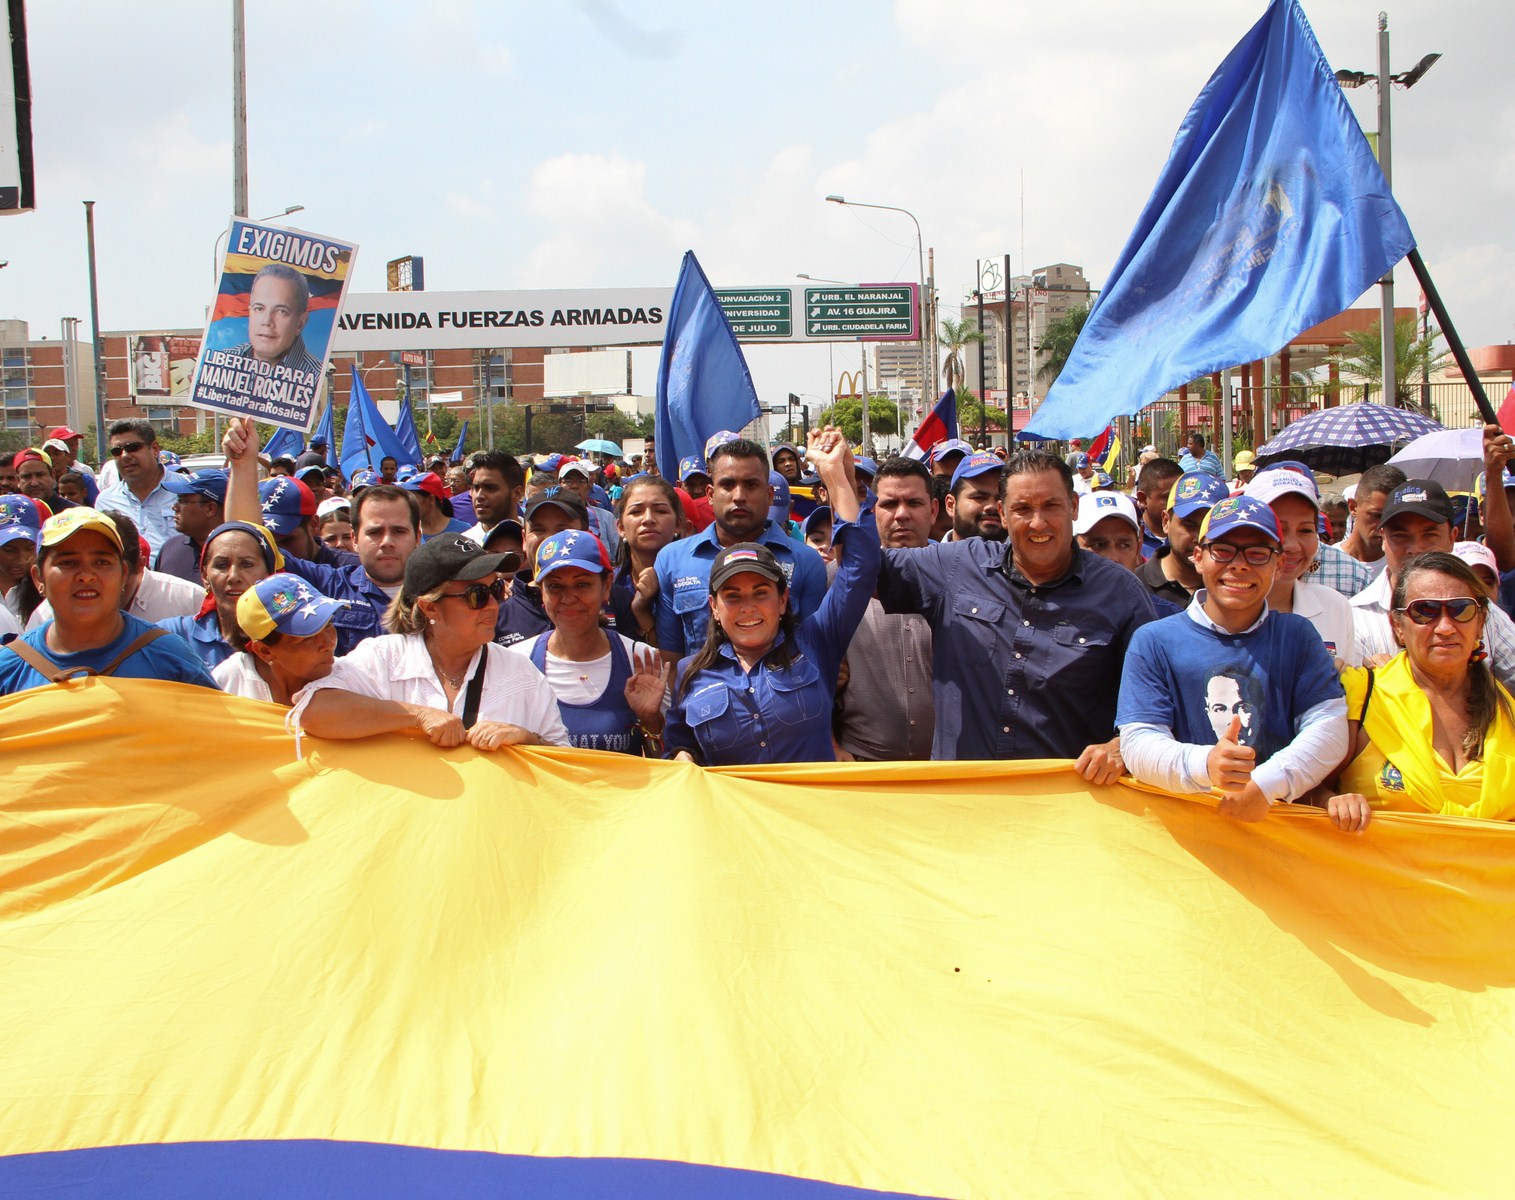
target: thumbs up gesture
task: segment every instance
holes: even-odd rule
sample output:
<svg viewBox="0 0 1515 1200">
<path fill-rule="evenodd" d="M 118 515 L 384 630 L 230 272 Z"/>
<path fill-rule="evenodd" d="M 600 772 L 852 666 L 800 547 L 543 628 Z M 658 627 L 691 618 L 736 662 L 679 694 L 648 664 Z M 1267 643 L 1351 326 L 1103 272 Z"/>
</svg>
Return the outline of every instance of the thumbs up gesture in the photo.
<svg viewBox="0 0 1515 1200">
<path fill-rule="evenodd" d="M 1207 758 L 1207 765 L 1211 786 L 1226 792 L 1239 791 L 1250 782 L 1252 771 L 1256 765 L 1256 753 L 1254 749 L 1240 744 L 1241 728 L 1241 717 L 1234 714 L 1225 736 L 1210 751 Z"/>
</svg>

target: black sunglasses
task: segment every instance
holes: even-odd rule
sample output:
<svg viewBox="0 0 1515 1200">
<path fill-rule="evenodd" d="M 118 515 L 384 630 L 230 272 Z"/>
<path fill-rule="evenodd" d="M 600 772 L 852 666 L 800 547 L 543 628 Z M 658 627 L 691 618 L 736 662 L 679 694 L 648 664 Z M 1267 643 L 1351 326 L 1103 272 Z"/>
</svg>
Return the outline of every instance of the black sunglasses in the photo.
<svg viewBox="0 0 1515 1200">
<path fill-rule="evenodd" d="M 504 599 L 506 585 L 504 579 L 497 579 L 491 584 L 476 583 L 469 586 L 462 591 L 444 593 L 439 599 L 462 599 L 469 610 L 476 611 L 484 609 L 491 600 L 498 602 Z"/>
<path fill-rule="evenodd" d="M 1413 623 L 1423 626 L 1431 625 L 1440 619 L 1445 612 L 1457 623 L 1471 622 L 1481 606 L 1479 600 L 1468 597 L 1442 600 L 1422 599 L 1412 601 L 1399 611 L 1405 614 Z"/>
<path fill-rule="evenodd" d="M 147 444 L 140 441 L 136 441 L 123 444 L 114 445 L 109 448 L 109 453 L 111 457 L 119 457 L 125 454 L 134 454 L 144 449 Z"/>
</svg>

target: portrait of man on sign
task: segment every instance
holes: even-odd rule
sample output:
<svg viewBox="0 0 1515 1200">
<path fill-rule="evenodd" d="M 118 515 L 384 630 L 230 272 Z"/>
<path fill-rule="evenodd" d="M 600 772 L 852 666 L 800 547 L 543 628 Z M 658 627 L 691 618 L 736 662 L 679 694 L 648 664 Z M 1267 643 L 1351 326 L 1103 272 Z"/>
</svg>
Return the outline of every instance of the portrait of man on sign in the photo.
<svg viewBox="0 0 1515 1200">
<path fill-rule="evenodd" d="M 280 365 L 319 375 L 321 364 L 307 352 L 301 336 L 309 316 L 310 290 L 304 276 L 289 266 L 279 263 L 270 263 L 260 269 L 254 279 L 248 301 L 248 342 L 234 348 L 232 354 L 273 365 Z"/>
</svg>

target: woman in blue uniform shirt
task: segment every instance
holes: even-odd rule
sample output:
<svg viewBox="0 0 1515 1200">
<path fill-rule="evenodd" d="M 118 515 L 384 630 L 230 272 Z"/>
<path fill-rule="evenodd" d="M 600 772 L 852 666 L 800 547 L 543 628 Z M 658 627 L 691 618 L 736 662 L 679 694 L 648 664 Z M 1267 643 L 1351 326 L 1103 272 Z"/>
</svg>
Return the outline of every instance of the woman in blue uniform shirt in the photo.
<svg viewBox="0 0 1515 1200">
<path fill-rule="evenodd" d="M 830 719 L 840 665 L 876 586 L 881 554 L 872 509 L 862 510 L 857 498 L 851 452 L 841 432 L 829 426 L 810 434 L 810 457 L 833 498 L 836 577 L 817 611 L 799 623 L 790 611 L 786 576 L 770 550 L 753 542 L 723 548 L 711 567 L 710 581 L 711 626 L 704 647 L 680 663 L 665 733 L 666 753 L 677 760 L 716 765 L 835 760 Z"/>
</svg>

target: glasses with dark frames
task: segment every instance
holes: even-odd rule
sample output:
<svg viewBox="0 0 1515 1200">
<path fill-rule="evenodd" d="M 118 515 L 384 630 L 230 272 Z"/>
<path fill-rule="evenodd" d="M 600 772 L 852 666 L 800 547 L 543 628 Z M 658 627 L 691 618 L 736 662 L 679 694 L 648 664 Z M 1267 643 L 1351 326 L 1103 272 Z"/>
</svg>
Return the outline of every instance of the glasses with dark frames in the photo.
<svg viewBox="0 0 1515 1200">
<path fill-rule="evenodd" d="M 1205 543 L 1205 549 L 1217 563 L 1224 565 L 1232 563 L 1240 555 L 1247 565 L 1259 568 L 1267 566 L 1273 556 L 1279 553 L 1278 548 L 1258 545 L 1240 547 L 1224 542 Z"/>
<path fill-rule="evenodd" d="M 122 444 L 114 445 L 109 448 L 109 453 L 112 458 L 119 457 L 125 454 L 134 454 L 144 449 L 147 444 L 141 440 Z"/>
<path fill-rule="evenodd" d="M 469 586 L 462 591 L 443 593 L 440 599 L 462 599 L 469 610 L 476 611 L 484 609 L 491 600 L 498 602 L 504 599 L 506 585 L 504 579 L 497 579 L 491 584 L 476 583 Z"/>
<path fill-rule="evenodd" d="M 1443 614 L 1450 615 L 1455 622 L 1466 623 L 1471 622 L 1482 605 L 1476 598 L 1460 597 L 1442 600 L 1421 599 L 1410 602 L 1398 611 L 1405 615 L 1416 625 L 1427 626 L 1439 621 Z"/>
</svg>

